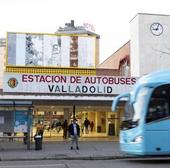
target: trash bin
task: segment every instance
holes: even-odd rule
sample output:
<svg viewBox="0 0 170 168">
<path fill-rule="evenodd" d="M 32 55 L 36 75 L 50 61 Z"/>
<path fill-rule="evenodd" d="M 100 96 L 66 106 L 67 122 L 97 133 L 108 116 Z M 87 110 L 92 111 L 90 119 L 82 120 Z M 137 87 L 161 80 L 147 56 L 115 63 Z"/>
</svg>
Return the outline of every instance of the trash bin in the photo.
<svg viewBox="0 0 170 168">
<path fill-rule="evenodd" d="M 42 148 L 42 136 L 40 135 L 36 135 L 34 136 L 35 144 L 35 150 L 41 150 Z"/>
</svg>

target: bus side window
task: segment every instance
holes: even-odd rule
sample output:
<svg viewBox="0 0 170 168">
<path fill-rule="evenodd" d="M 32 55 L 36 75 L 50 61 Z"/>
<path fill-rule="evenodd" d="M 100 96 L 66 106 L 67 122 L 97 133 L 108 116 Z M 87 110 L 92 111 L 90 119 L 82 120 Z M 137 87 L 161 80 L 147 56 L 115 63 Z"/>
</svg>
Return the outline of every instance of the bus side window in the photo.
<svg viewBox="0 0 170 168">
<path fill-rule="evenodd" d="M 154 102 L 150 103 L 148 110 L 148 112 L 146 116 L 146 123 L 161 119 L 169 116 L 169 105 L 167 101 L 157 100 Z"/>
</svg>

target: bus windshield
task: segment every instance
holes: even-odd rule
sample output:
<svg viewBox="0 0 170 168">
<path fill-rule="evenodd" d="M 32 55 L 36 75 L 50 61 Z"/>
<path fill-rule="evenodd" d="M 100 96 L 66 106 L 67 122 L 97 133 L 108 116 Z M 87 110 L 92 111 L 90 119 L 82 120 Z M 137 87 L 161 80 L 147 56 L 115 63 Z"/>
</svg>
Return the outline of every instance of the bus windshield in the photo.
<svg viewBox="0 0 170 168">
<path fill-rule="evenodd" d="M 135 102 L 132 102 L 131 99 L 132 94 L 130 95 L 128 100 L 125 105 L 125 110 L 124 117 L 122 122 L 121 129 L 125 130 L 126 129 L 130 129 L 135 127 L 139 125 L 138 124 L 142 115 L 143 110 L 146 110 L 142 107 L 146 107 L 145 102 L 146 102 L 146 98 L 150 93 L 152 90 L 153 89 L 146 87 L 144 87 L 140 89 L 137 95 L 136 100 Z"/>
</svg>

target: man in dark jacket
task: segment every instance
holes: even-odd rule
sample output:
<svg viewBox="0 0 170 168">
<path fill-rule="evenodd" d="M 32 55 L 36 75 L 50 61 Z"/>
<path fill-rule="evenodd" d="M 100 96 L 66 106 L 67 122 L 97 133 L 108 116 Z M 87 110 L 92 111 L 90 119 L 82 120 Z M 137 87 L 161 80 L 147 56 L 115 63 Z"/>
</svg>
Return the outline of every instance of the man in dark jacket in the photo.
<svg viewBox="0 0 170 168">
<path fill-rule="evenodd" d="M 75 118 L 69 126 L 69 129 L 68 129 L 71 139 L 71 147 L 70 148 L 72 151 L 74 143 L 76 144 L 76 149 L 79 150 L 78 143 L 78 139 L 80 135 L 80 128 L 76 121 L 76 120 Z"/>
</svg>

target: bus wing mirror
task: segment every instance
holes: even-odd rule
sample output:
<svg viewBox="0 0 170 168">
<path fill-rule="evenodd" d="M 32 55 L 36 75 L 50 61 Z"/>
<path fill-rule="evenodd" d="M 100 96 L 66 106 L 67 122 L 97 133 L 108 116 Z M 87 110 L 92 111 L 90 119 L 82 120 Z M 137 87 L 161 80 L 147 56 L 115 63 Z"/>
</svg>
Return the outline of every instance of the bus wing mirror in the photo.
<svg viewBox="0 0 170 168">
<path fill-rule="evenodd" d="M 112 103 L 112 111 L 115 112 L 118 105 L 119 101 L 121 101 L 121 99 L 126 98 L 130 96 L 130 93 L 126 93 L 122 94 L 116 97 L 115 98 Z"/>
</svg>

